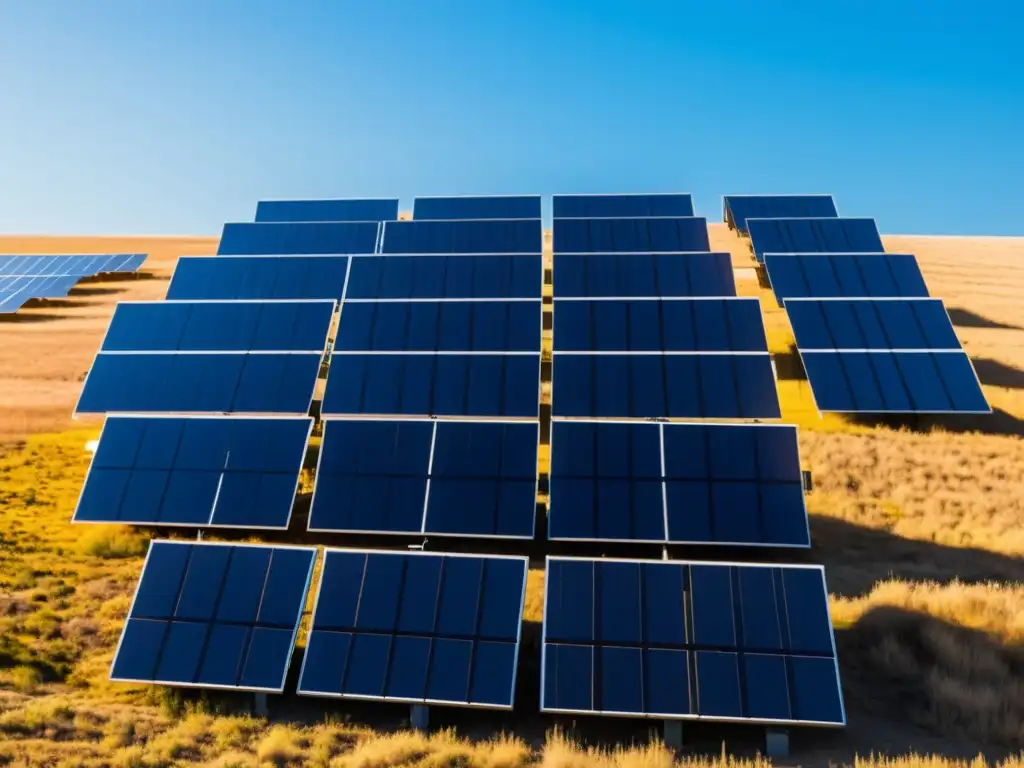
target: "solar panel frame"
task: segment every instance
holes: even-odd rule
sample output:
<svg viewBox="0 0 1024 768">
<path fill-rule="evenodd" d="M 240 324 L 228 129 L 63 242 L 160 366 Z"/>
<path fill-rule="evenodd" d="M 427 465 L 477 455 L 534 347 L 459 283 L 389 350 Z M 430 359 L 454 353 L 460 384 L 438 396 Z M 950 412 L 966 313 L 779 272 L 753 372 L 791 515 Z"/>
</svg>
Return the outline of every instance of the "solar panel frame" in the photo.
<svg viewBox="0 0 1024 768">
<path fill-rule="evenodd" d="M 879 250 L 872 251 L 865 248 L 856 252 L 861 253 L 868 253 L 875 252 L 879 254 L 886 253 L 876 221 L 873 217 L 789 217 L 785 218 L 747 218 L 748 235 L 751 222 L 778 222 L 801 221 L 836 222 L 863 222 L 868 221 L 872 222 L 875 237 L 879 245 Z M 803 251 L 759 250 L 755 245 L 753 235 L 749 235 L 750 247 L 757 262 L 763 264 L 763 255 L 769 252 L 774 254 L 787 253 L 820 253 L 824 254 L 853 252 L 847 247 L 842 249 L 830 248 L 820 251 Z"/>
<path fill-rule="evenodd" d="M 668 252 L 638 253 L 624 252 L 602 253 L 558 253 L 553 259 L 553 299 L 590 298 L 640 298 L 647 295 L 665 298 L 682 298 L 702 296 L 717 297 L 736 296 L 735 274 L 731 262 L 731 254 L 725 252 L 703 251 L 691 251 L 687 252 Z M 687 261 L 707 257 L 707 261 L 714 261 L 714 268 L 720 269 L 723 265 L 727 266 L 728 281 L 724 292 L 697 293 L 692 291 L 685 293 L 677 293 L 671 290 L 667 291 L 659 285 L 656 291 L 646 294 L 632 296 L 622 291 L 608 292 L 595 291 L 588 286 L 585 293 L 561 293 L 559 287 L 559 265 L 568 263 L 562 259 L 577 260 L 588 266 L 592 259 L 597 264 L 606 259 L 615 259 L 621 261 L 627 261 L 633 258 L 650 257 L 655 280 L 660 277 L 658 261 L 663 257 L 678 257 Z M 693 280 L 687 268 L 687 280 L 692 284 Z"/>
<path fill-rule="evenodd" d="M 912 264 L 917 277 L 920 278 L 920 290 L 894 294 L 898 298 L 932 298 L 925 282 L 915 255 L 907 253 L 821 253 L 817 252 L 805 253 L 781 253 L 765 252 L 762 257 L 768 277 L 771 284 L 771 263 L 786 263 L 790 257 L 796 257 L 802 278 L 806 281 L 807 277 L 804 265 L 811 261 L 824 260 L 834 267 L 834 257 L 850 257 L 854 259 L 854 265 L 861 261 L 866 262 L 880 258 L 886 265 L 896 287 L 900 289 L 899 280 L 893 270 L 893 265 L 898 263 Z M 812 286 L 808 286 L 808 296 L 790 296 L 781 294 L 778 286 L 772 284 L 772 290 L 781 306 L 786 300 L 800 298 L 891 298 L 893 294 L 883 293 L 874 294 L 868 293 L 847 293 L 840 295 L 829 295 L 815 292 Z M 836 273 L 836 284 L 842 288 L 841 277 Z M 865 282 L 864 275 L 859 273 L 860 279 Z"/>
</svg>

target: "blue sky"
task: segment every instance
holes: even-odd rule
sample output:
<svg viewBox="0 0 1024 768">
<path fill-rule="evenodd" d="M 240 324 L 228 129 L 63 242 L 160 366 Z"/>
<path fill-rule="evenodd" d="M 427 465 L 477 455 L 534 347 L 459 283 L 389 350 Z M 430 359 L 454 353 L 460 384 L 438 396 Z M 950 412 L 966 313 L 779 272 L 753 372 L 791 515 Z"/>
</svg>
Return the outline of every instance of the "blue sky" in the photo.
<svg viewBox="0 0 1024 768">
<path fill-rule="evenodd" d="M 224 220 L 251 220 L 259 198 L 397 196 L 409 203 L 416 194 L 690 191 L 700 214 L 718 221 L 722 193 L 834 192 L 841 214 L 875 216 L 884 232 L 1024 235 L 1024 69 L 1017 48 L 1024 7 L 1012 0 L 979 6 L 952 0 L 732 0 L 725 2 L 566 0 L 281 0 L 140 2 L 136 0 L 7 0 L 0 4 L 0 233 L 218 234 Z"/>
</svg>

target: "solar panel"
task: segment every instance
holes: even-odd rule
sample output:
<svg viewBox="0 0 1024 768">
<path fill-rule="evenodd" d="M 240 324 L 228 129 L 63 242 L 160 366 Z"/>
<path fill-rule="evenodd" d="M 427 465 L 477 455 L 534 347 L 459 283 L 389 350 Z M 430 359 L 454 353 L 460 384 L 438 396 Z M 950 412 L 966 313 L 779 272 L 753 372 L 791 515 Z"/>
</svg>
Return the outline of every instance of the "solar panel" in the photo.
<svg viewBox="0 0 1024 768">
<path fill-rule="evenodd" d="M 957 350 L 962 349 L 942 301 L 938 299 L 790 299 L 785 305 L 800 351 L 831 350 Z"/>
<path fill-rule="evenodd" d="M 365 222 L 336 222 L 226 223 L 224 227 L 218 250 L 218 255 L 279 255 L 352 254 L 376 252 L 379 232 L 382 225 L 377 221 Z"/>
<path fill-rule="evenodd" d="M 416 421 L 379 421 L 359 420 L 326 422 L 309 522 L 310 531 L 355 532 L 533 539 L 534 532 L 537 484 L 538 424 L 426 420 Z"/>
<path fill-rule="evenodd" d="M 791 218 L 759 219 L 749 218 L 747 224 L 752 249 L 758 262 L 762 262 L 765 253 L 789 253 L 796 254 L 819 253 L 884 253 L 884 249 L 874 218 Z"/>
<path fill-rule="evenodd" d="M 462 196 L 440 197 L 418 197 L 414 199 L 413 220 L 460 220 L 537 219 L 541 219 L 541 199 L 539 195 L 509 196 Z"/>
<path fill-rule="evenodd" d="M 267 300 L 263 301 L 153 301 L 119 302 L 101 346 L 103 352 L 171 351 L 240 352 L 256 351 L 299 352 L 320 352 L 324 350 L 335 305 L 334 300 L 311 300 L 285 301 Z"/>
<path fill-rule="evenodd" d="M 100 522 L 145 525 L 263 529 L 287 529 L 312 426 L 311 418 L 267 418 L 112 416 L 106 420 L 72 522 Z"/>
<path fill-rule="evenodd" d="M 987 413 L 991 412 L 968 356 L 962 352 L 899 352 L 885 351 L 853 352 L 845 351 L 805 352 L 801 350 L 801 357 L 817 408 L 821 412 L 900 413 Z"/>
<path fill-rule="evenodd" d="M 403 415 L 412 416 L 457 416 L 523 418 L 538 419 L 540 383 L 540 355 L 515 353 L 490 354 L 472 353 L 453 354 L 437 353 L 334 353 L 332 360 L 321 410 L 322 417 Z"/>
<path fill-rule="evenodd" d="M 342 299 L 350 259 L 346 256 L 280 256 L 276 257 L 256 256 L 185 256 L 178 259 L 166 296 L 167 300 L 237 299 Z"/>
<path fill-rule="evenodd" d="M 541 711 L 671 719 L 692 719 L 843 726 L 845 716 L 823 569 L 819 566 L 678 562 L 547 557 L 542 648 Z"/>
<path fill-rule="evenodd" d="M 559 417 L 635 418 L 729 418 L 744 419 L 777 418 L 781 416 L 771 359 L 767 353 L 603 354 L 556 353 L 553 357 L 552 388 L 552 416 Z"/>
<path fill-rule="evenodd" d="M 351 299 L 453 299 L 528 298 L 541 299 L 542 259 L 540 255 L 507 254 L 481 255 L 397 255 L 352 257 L 345 297 Z"/>
<path fill-rule="evenodd" d="M 559 254 L 553 261 L 553 289 L 556 298 L 735 296 L 736 290 L 730 253 L 695 253 L 591 254 Z"/>
<path fill-rule="evenodd" d="M 343 351 L 496 352 L 541 352 L 541 302 L 532 300 L 521 301 L 423 300 L 412 301 L 346 300 L 343 304 L 334 349 L 336 354 Z"/>
<path fill-rule="evenodd" d="M 692 217 L 694 213 L 691 195 L 680 193 L 655 193 L 649 194 L 575 195 L 553 195 L 553 218 L 607 218 L 630 217 Z"/>
<path fill-rule="evenodd" d="M 740 233 L 747 233 L 746 219 L 811 218 L 839 217 L 832 195 L 824 194 L 812 194 L 810 195 L 726 195 L 723 199 L 723 220 Z"/>
<path fill-rule="evenodd" d="M 528 560 L 524 557 L 509 557 L 328 549 L 298 688 L 303 695 L 512 709 L 513 704 Z"/>
<path fill-rule="evenodd" d="M 278 693 L 282 692 L 313 570 L 316 548 L 208 542 L 152 541 L 138 587 L 117 648 L 110 675 L 112 681 Z"/>
<path fill-rule="evenodd" d="M 773 290 L 780 303 L 790 298 L 827 298 L 886 297 L 927 298 L 929 294 L 915 256 L 908 254 L 779 254 L 765 253 L 764 262 Z"/>
<path fill-rule="evenodd" d="M 810 541 L 795 427 L 786 425 L 696 424 L 555 420 L 552 425 L 548 540 L 633 542 L 810 547 Z"/>
<path fill-rule="evenodd" d="M 601 299 L 597 300 L 555 299 L 553 318 L 553 348 L 555 352 L 581 351 L 612 352 L 768 352 L 767 342 L 758 299 L 753 297 L 724 299 L 699 298 L 647 299 Z"/>
<path fill-rule="evenodd" d="M 0 276 L 68 276 L 87 277 L 102 273 L 121 272 L 135 272 L 141 267 L 146 258 L 146 254 L 85 254 L 83 255 L 0 255 Z"/>
<path fill-rule="evenodd" d="M 320 200 L 294 200 L 260 201 L 257 206 L 255 219 L 256 223 L 273 222 L 374 222 L 398 219 L 399 199 L 322 199 Z"/>
<path fill-rule="evenodd" d="M 553 248 L 555 254 L 570 253 L 706 252 L 710 250 L 706 220 L 701 217 L 656 217 L 652 218 L 555 218 L 553 224 Z"/>
<path fill-rule="evenodd" d="M 15 313 L 31 299 L 54 299 L 65 298 L 80 278 L 76 276 L 6 276 L 0 278 L 0 313 Z"/>
<path fill-rule="evenodd" d="M 540 254 L 542 250 L 542 226 L 539 218 L 515 220 L 427 220 L 386 222 L 384 226 L 381 253 L 396 254 Z"/>
</svg>

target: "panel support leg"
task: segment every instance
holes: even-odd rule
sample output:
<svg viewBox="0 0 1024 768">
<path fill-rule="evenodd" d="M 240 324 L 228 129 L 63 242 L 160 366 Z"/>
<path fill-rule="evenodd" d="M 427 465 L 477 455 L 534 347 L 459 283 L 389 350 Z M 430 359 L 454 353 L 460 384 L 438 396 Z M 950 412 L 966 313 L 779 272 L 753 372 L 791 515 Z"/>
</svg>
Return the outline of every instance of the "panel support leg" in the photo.
<svg viewBox="0 0 1024 768">
<path fill-rule="evenodd" d="M 683 720 L 664 720 L 664 740 L 665 744 L 668 748 L 678 750 L 683 747 Z"/>
<path fill-rule="evenodd" d="M 266 693 L 258 692 L 254 694 L 254 704 L 253 709 L 255 717 L 264 718 L 269 716 L 268 698 Z"/>
<path fill-rule="evenodd" d="M 789 755 L 789 733 L 787 729 L 777 728 L 766 728 L 765 732 L 766 744 L 766 753 L 768 757 L 785 757 Z"/>
<path fill-rule="evenodd" d="M 425 731 L 429 728 L 429 706 L 420 704 L 412 704 L 410 710 L 410 723 L 413 729 Z"/>
</svg>

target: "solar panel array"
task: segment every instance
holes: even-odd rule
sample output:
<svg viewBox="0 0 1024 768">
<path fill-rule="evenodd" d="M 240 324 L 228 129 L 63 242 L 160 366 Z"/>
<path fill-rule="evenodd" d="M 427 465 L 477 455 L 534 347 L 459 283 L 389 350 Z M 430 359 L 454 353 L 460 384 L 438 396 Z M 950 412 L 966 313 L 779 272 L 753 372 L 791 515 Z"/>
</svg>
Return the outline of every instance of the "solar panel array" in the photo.
<svg viewBox="0 0 1024 768">
<path fill-rule="evenodd" d="M 146 257 L 144 254 L 106 254 L 102 255 L 0 255 L 0 314 L 15 313 L 32 299 L 64 299 L 80 279 L 108 273 L 135 273 L 142 265 Z"/>
</svg>

